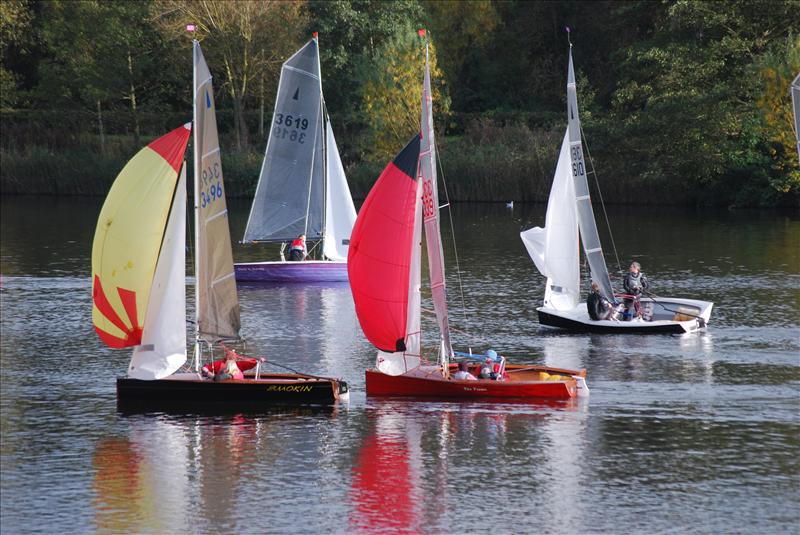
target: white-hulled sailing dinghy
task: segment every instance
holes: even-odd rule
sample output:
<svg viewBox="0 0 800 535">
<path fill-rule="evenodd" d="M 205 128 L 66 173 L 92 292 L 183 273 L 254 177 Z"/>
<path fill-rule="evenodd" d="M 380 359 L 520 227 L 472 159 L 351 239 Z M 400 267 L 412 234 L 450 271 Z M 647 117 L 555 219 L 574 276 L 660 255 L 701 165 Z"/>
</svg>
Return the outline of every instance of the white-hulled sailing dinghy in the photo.
<svg viewBox="0 0 800 535">
<path fill-rule="evenodd" d="M 583 246 L 592 280 L 598 284 L 601 294 L 614 304 L 620 296 L 614 294 L 604 257 L 590 198 L 582 145 L 575 78 L 570 44 L 567 90 L 568 112 L 568 127 L 562 143 L 547 208 L 544 228 L 537 227 L 521 232 L 521 238 L 537 268 L 547 279 L 543 305 L 537 308 L 539 323 L 544 326 L 580 332 L 627 333 L 683 333 L 706 327 L 714 303 L 703 300 L 641 296 L 642 318 L 624 322 L 618 319 L 594 320 L 589 317 L 586 302 L 580 302 L 580 268 L 579 239 Z"/>
</svg>

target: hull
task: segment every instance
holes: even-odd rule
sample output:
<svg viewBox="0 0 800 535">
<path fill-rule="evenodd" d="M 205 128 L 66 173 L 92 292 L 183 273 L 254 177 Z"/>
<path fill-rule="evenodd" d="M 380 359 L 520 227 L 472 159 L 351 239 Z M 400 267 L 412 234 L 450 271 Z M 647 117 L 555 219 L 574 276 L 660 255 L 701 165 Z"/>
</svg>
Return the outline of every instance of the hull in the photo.
<svg viewBox="0 0 800 535">
<path fill-rule="evenodd" d="M 331 261 L 309 260 L 307 261 L 285 261 L 238 263 L 234 266 L 236 280 L 240 282 L 348 282 L 347 263 L 343 261 Z"/>
<path fill-rule="evenodd" d="M 574 332 L 625 334 L 681 334 L 705 328 L 709 321 L 713 303 L 698 300 L 675 298 L 660 298 L 656 301 L 642 299 L 642 305 L 646 315 L 651 319 L 646 321 L 593 320 L 589 318 L 585 303 L 580 304 L 572 310 L 562 311 L 547 307 L 541 307 L 537 309 L 539 322 L 542 326 L 562 329 Z"/>
<path fill-rule="evenodd" d="M 257 380 L 251 375 L 242 380 L 229 380 L 216 382 L 210 379 L 206 379 L 195 373 L 179 373 L 161 380 L 144 380 L 122 377 L 117 379 L 117 401 L 119 411 L 150 409 L 157 410 L 179 409 L 197 411 L 226 409 L 231 411 L 268 409 L 274 406 L 312 404 L 331 404 L 339 400 L 347 400 L 349 386 L 343 381 L 292 374 L 281 374 L 261 375 Z"/>
<path fill-rule="evenodd" d="M 509 379 L 504 381 L 486 380 L 456 380 L 443 378 L 437 367 L 429 367 L 427 373 L 414 370 L 408 374 L 395 376 L 385 374 L 375 369 L 366 370 L 366 391 L 369 396 L 404 397 L 437 399 L 446 398 L 457 400 L 486 399 L 507 399 L 511 400 L 538 399 L 570 399 L 579 396 L 579 377 L 585 388 L 585 371 L 568 370 L 538 366 L 509 365 L 506 369 Z M 543 377 L 550 374 L 564 380 L 544 380 Z M 450 372 L 455 372 L 456 367 L 452 367 Z"/>
</svg>

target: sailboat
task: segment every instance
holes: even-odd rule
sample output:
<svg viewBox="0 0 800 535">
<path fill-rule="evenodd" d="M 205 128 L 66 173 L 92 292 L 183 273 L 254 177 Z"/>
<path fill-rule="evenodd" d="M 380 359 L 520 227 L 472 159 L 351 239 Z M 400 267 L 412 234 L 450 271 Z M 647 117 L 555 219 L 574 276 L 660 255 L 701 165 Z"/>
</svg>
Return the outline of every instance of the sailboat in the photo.
<svg viewBox="0 0 800 535">
<path fill-rule="evenodd" d="M 584 332 L 633 333 L 683 333 L 706 327 L 714 303 L 693 299 L 642 296 L 643 320 L 621 321 L 616 319 L 592 320 L 589 316 L 586 302 L 580 302 L 580 274 L 579 239 L 582 244 L 593 282 L 597 283 L 600 292 L 611 304 L 617 302 L 605 261 L 590 198 L 582 147 L 575 78 L 570 44 L 567 89 L 568 113 L 568 126 L 562 142 L 548 203 L 544 228 L 536 227 L 521 232 L 522 241 L 538 269 L 547 279 L 543 305 L 537 308 L 539 323 L 544 326 Z"/>
<path fill-rule="evenodd" d="M 359 213 L 353 230 L 348 258 L 349 280 L 358 319 L 365 336 L 378 350 L 375 368 L 366 370 L 366 394 L 376 396 L 401 396 L 470 399 L 479 398 L 574 398 L 581 391 L 586 394 L 585 370 L 570 370 L 531 365 L 510 365 L 492 350 L 481 356 L 458 352 L 472 376 L 487 360 L 502 379 L 454 380 L 456 354 L 451 345 L 446 295 L 444 262 L 441 243 L 430 74 L 426 49 L 426 57 L 422 103 L 421 134 L 416 134 L 384 170 L 369 193 Z M 431 291 L 439 332 L 439 362 L 431 363 L 422 358 L 420 312 L 422 224 L 425 228 Z"/>
<path fill-rule="evenodd" d="M 313 38 L 283 64 L 277 94 L 271 129 L 255 195 L 244 234 L 243 243 L 281 243 L 281 260 L 237 263 L 234 268 L 238 281 L 324 282 L 347 282 L 347 255 L 351 230 L 356 218 L 356 213 L 322 93 L 318 38 L 315 31 Z M 313 245 L 309 250 L 309 258 L 303 261 L 286 261 L 285 245 L 303 234 Z"/>
<path fill-rule="evenodd" d="M 117 379 L 118 406 L 123 409 L 141 406 L 161 408 L 184 407 L 192 409 L 221 406 L 228 408 L 262 408 L 275 403 L 331 402 L 347 394 L 347 384 L 335 379 L 299 374 L 262 374 L 259 361 L 252 359 L 247 363 L 256 367 L 242 379 L 215 381 L 200 374 L 200 365 L 206 356 L 213 360 L 213 348 L 218 342 L 239 340 L 240 319 L 214 107 L 212 79 L 199 44 L 194 40 L 194 195 L 196 307 L 193 371 L 179 371 L 187 363 L 186 276 L 186 173 L 183 161 L 192 125 L 187 124 L 153 141 L 132 158 L 117 177 L 101 209 L 94 238 L 92 256 L 93 290 L 93 323 L 100 338 L 111 348 L 134 347 L 127 375 Z"/>
</svg>

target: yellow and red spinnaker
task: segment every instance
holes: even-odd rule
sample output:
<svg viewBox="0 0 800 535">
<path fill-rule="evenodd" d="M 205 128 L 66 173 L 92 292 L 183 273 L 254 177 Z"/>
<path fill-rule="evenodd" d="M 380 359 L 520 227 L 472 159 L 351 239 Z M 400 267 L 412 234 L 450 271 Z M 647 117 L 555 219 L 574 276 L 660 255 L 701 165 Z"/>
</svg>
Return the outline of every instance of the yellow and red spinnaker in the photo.
<svg viewBox="0 0 800 535">
<path fill-rule="evenodd" d="M 153 277 L 180 169 L 190 134 L 191 124 L 186 124 L 155 140 L 135 155 L 120 172 L 107 196 L 99 216 L 92 249 L 93 304 L 92 316 L 94 327 L 101 339 L 112 349 L 138 345 L 141 341 L 142 329 Z"/>
</svg>

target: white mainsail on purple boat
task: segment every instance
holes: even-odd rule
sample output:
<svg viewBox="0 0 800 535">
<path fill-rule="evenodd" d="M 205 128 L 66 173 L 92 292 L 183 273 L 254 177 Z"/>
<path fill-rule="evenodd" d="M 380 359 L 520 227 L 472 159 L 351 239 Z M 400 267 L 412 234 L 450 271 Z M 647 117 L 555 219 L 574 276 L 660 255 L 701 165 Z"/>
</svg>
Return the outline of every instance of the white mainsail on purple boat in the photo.
<svg viewBox="0 0 800 535">
<path fill-rule="evenodd" d="M 303 234 L 311 245 L 308 259 L 301 261 L 287 261 L 282 245 L 279 260 L 235 264 L 237 281 L 266 282 L 273 281 L 300 282 L 347 281 L 347 258 L 350 234 L 356 218 L 356 213 L 325 105 L 322 89 L 318 41 L 316 35 L 283 64 L 278 89 L 271 128 L 258 183 L 242 243 L 290 243 Z"/>
</svg>

